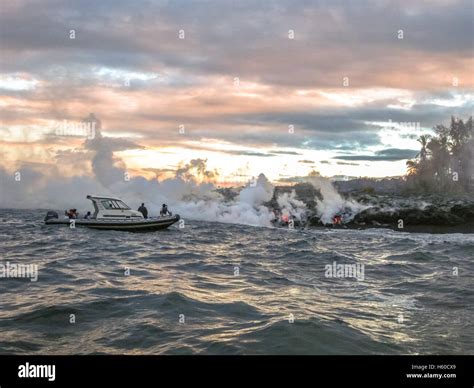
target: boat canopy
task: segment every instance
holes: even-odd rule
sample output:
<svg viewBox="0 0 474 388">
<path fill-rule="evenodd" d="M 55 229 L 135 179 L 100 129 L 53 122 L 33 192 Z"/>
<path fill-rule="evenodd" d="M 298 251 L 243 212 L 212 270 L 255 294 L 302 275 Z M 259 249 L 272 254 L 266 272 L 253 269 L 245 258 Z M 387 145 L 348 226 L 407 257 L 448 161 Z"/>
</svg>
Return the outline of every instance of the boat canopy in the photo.
<svg viewBox="0 0 474 388">
<path fill-rule="evenodd" d="M 101 219 L 108 218 L 106 219 L 115 218 L 125 219 L 130 218 L 143 218 L 142 213 L 133 210 L 119 198 L 109 196 L 99 195 L 87 195 L 87 199 L 91 200 L 93 204 L 94 208 L 94 213 L 93 218 L 97 219 Z"/>
</svg>

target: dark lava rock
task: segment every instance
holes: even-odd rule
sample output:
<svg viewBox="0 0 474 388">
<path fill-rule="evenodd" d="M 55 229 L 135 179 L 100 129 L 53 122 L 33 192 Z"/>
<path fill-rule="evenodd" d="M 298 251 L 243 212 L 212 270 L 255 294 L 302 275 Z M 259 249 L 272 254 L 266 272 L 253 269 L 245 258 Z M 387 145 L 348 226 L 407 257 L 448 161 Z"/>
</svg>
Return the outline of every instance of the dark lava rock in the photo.
<svg viewBox="0 0 474 388">
<path fill-rule="evenodd" d="M 322 222 L 318 216 L 314 215 L 313 215 L 308 218 L 308 225 L 311 226 L 321 226 L 322 224 Z"/>
<path fill-rule="evenodd" d="M 473 222 L 474 220 L 474 206 L 471 202 L 471 204 L 455 204 L 455 205 L 451 207 L 451 213 L 456 216 L 461 218 L 466 222 Z"/>
</svg>

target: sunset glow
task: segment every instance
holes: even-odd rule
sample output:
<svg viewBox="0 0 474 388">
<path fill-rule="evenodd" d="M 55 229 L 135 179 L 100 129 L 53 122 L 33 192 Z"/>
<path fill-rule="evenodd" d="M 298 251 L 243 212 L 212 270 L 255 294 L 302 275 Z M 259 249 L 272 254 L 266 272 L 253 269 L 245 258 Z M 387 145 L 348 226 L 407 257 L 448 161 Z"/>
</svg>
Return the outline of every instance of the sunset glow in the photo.
<svg viewBox="0 0 474 388">
<path fill-rule="evenodd" d="M 91 113 L 102 121 L 102 136 L 127 140 L 114 154 L 135 174 L 149 177 L 154 173 L 161 177 L 172 176 L 177 168 L 193 159 L 207 159 L 208 167 L 217 172 L 215 179 L 219 185 L 240 182 L 263 173 L 275 182 L 295 178 L 316 170 L 326 176 L 392 176 L 405 174 L 405 161 L 418 152 L 417 138 L 453 114 L 463 117 L 472 112 L 473 89 L 470 21 L 472 4 L 468 2 L 434 2 L 428 10 L 408 3 L 404 6 L 369 1 L 362 5 L 315 4 L 302 8 L 289 5 L 214 4 L 212 12 L 199 3 L 179 9 L 169 4 L 142 3 L 127 12 L 126 5 L 107 1 L 91 10 L 84 4 L 69 6 L 49 2 L 18 2 L 13 5 L 5 5 L 1 17 L 1 39 L 2 49 L 0 83 L 0 145 L 6 170 L 11 172 L 25 164 L 38 163 L 43 170 L 54 165 L 64 171 L 86 174 L 92 170 L 82 157 L 84 136 L 58 136 L 55 131 L 64 122 L 79 123 Z M 390 24 L 380 15 L 392 14 Z"/>
</svg>

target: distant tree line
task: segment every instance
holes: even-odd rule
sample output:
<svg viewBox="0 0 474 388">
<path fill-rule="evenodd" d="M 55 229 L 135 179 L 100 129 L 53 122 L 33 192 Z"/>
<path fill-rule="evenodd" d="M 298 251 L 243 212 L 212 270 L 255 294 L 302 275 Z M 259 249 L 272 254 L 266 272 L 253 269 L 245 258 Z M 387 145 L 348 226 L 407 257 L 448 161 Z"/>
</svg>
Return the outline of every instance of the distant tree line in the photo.
<svg viewBox="0 0 474 388">
<path fill-rule="evenodd" d="M 435 192 L 465 192 L 474 191 L 474 136 L 471 116 L 467 121 L 451 117 L 450 126 L 438 125 L 433 128 L 434 135 L 423 135 L 417 140 L 421 145 L 421 149 L 414 159 L 406 161 L 407 173 L 406 179 L 409 186 L 416 191 Z"/>
</svg>

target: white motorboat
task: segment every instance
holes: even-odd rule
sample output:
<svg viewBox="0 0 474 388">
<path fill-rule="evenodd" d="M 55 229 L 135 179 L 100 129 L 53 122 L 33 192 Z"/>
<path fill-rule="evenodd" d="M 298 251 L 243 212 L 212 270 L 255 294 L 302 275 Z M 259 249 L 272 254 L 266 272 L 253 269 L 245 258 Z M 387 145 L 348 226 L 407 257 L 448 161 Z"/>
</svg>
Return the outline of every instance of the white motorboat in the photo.
<svg viewBox="0 0 474 388">
<path fill-rule="evenodd" d="M 67 225 L 71 227 L 84 227 L 96 229 L 130 231 L 134 232 L 149 231 L 164 229 L 179 221 L 180 215 L 172 215 L 153 218 L 144 218 L 141 212 L 133 210 L 120 199 L 108 196 L 92 195 L 87 195 L 87 199 L 92 201 L 94 208 L 94 212 L 89 219 L 83 218 L 71 219 L 67 217 L 60 219 L 57 212 L 52 211 L 48 211 L 44 220 L 46 225 Z"/>
</svg>

